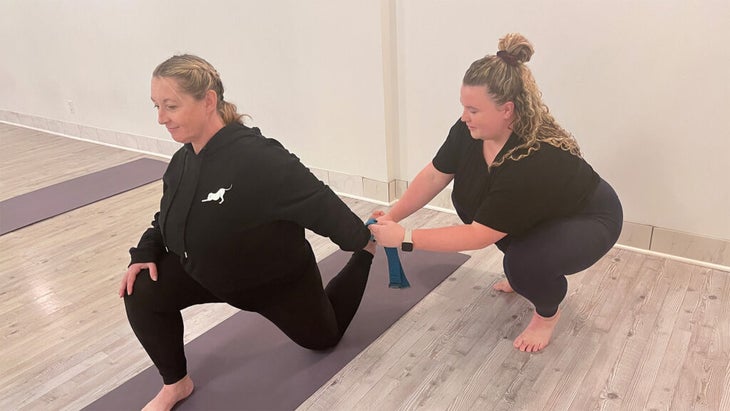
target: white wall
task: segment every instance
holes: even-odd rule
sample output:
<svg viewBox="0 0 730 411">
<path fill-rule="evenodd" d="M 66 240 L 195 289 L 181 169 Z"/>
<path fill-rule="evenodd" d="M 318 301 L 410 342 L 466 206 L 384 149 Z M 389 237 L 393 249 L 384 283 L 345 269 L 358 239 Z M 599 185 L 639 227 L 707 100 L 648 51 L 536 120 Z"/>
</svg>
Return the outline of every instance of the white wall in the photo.
<svg viewBox="0 0 730 411">
<path fill-rule="evenodd" d="M 497 40 L 508 32 L 521 32 L 534 44 L 535 54 L 529 64 L 547 103 L 560 123 L 576 136 L 588 161 L 617 190 L 624 204 L 625 220 L 730 240 L 730 46 L 730 3 L 726 0 L 687 2 L 683 0 L 619 1 L 500 2 L 477 0 L 444 1 L 434 0 L 403 0 L 398 2 L 399 75 L 401 175 L 410 180 L 432 158 L 454 121 L 460 116 L 459 85 L 470 62 L 497 51 Z"/>
<path fill-rule="evenodd" d="M 226 89 L 225 97 L 254 118 L 252 124 L 261 127 L 264 135 L 279 139 L 309 166 L 387 181 L 384 127 L 383 71 L 381 45 L 381 6 L 379 2 L 328 0 L 216 1 L 214 7 L 195 0 L 165 1 L 111 0 L 36 1 L 4 0 L 0 6 L 0 108 L 28 114 L 165 139 L 170 138 L 156 120 L 149 98 L 149 79 L 154 66 L 175 53 L 190 52 L 206 58 L 220 71 Z M 68 99 L 74 103 L 76 113 L 72 115 L 65 104 Z"/>
<path fill-rule="evenodd" d="M 610 2 L 566 0 L 552 2 L 461 0 L 344 0 L 220 0 L 205 8 L 200 1 L 83 0 L 53 1 L 6 0 L 0 3 L 0 109 L 164 139 L 170 138 L 157 124 L 149 97 L 149 77 L 154 66 L 174 53 L 189 52 L 204 56 L 220 70 L 226 87 L 226 98 L 237 103 L 268 136 L 279 139 L 309 166 L 382 181 L 410 179 L 430 160 L 460 112 L 458 90 L 463 73 L 473 60 L 496 51 L 497 39 L 508 32 L 523 32 L 537 48 L 530 66 L 557 120 L 576 135 L 589 162 L 616 188 L 624 203 L 625 220 L 730 240 L 730 161 L 730 82 L 726 73 L 730 64 L 730 1 L 647 0 Z M 66 100 L 74 102 L 75 114 L 68 113 Z"/>
</svg>

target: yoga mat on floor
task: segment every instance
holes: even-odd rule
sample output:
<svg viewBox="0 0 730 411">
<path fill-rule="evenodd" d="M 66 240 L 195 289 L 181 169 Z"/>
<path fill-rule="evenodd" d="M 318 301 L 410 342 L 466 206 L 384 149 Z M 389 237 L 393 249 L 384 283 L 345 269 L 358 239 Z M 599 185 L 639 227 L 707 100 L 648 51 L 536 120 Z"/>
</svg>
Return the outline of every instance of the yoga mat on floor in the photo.
<svg viewBox="0 0 730 411">
<path fill-rule="evenodd" d="M 0 202 L 0 235 L 4 234 L 92 203 L 141 186 L 157 180 L 161 178 L 167 166 L 166 162 L 147 158 L 143 158 L 59 183 L 11 198 Z"/>
<path fill-rule="evenodd" d="M 310 396 L 468 259 L 468 255 L 453 253 L 437 253 L 418 251 L 401 254 L 404 269 L 410 279 L 411 287 L 404 289 L 388 289 L 388 271 L 386 258 L 383 247 L 378 247 L 363 300 L 357 313 L 339 345 L 327 353 L 309 351 L 296 345 L 272 324 L 258 314 L 240 311 L 186 345 L 189 372 L 196 385 L 193 395 L 178 405 L 174 410 L 293 410 Z M 84 409 L 108 411 L 140 409 L 162 388 L 162 379 L 153 365 Z M 339 250 L 318 263 L 325 284 L 348 262 L 351 254 Z"/>
</svg>

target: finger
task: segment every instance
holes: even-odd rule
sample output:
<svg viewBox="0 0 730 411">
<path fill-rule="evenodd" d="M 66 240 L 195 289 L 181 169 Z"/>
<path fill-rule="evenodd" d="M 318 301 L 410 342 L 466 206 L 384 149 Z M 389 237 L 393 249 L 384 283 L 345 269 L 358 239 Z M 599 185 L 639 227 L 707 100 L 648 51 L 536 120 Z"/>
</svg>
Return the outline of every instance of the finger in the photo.
<svg viewBox="0 0 730 411">
<path fill-rule="evenodd" d="M 128 295 L 132 295 L 133 291 L 133 287 L 135 279 L 136 279 L 137 273 L 134 273 L 127 276 L 126 287 L 127 293 Z"/>
<path fill-rule="evenodd" d="M 124 296 L 126 285 L 126 275 L 125 275 L 122 280 L 118 291 L 118 294 L 120 298 Z"/>
<path fill-rule="evenodd" d="M 148 268 L 150 273 L 150 276 L 153 281 L 157 281 L 158 277 L 157 271 L 156 269 L 156 265 L 152 263 L 153 264 L 148 264 Z"/>
</svg>

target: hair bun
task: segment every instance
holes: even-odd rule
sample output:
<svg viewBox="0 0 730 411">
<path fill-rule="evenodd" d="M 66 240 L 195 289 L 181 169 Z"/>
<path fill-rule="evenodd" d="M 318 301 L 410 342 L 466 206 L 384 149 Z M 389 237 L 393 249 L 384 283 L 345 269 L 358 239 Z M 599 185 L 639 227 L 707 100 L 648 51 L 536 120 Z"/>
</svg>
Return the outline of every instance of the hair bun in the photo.
<svg viewBox="0 0 730 411">
<path fill-rule="evenodd" d="M 513 59 L 520 63 L 524 63 L 528 62 L 534 53 L 534 49 L 531 43 L 522 35 L 518 33 L 509 33 L 500 39 L 498 45 L 498 49 L 505 52 Z"/>
</svg>

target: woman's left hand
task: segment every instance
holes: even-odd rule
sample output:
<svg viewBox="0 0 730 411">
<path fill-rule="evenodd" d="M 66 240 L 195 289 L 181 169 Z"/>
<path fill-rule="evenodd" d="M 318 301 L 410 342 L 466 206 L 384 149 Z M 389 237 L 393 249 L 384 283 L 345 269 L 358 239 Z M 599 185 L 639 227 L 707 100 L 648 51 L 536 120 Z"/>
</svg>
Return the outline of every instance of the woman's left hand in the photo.
<svg viewBox="0 0 730 411">
<path fill-rule="evenodd" d="M 384 247 L 400 247 L 403 241 L 405 233 L 405 229 L 401 225 L 390 220 L 379 220 L 376 224 L 372 224 L 368 227 L 374 236 L 378 244 Z"/>
</svg>

